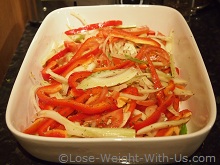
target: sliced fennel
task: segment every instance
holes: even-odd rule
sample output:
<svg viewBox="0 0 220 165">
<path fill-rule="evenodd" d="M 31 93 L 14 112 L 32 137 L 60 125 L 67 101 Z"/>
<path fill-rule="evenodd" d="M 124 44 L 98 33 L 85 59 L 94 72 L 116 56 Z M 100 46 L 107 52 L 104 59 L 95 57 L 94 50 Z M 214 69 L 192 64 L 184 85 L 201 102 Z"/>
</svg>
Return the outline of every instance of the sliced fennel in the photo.
<svg viewBox="0 0 220 165">
<path fill-rule="evenodd" d="M 148 132 L 160 129 L 167 128 L 175 126 L 181 126 L 183 124 L 187 123 L 190 119 L 190 117 L 185 117 L 187 118 L 183 118 L 179 120 L 169 121 L 165 121 L 152 124 L 141 129 L 137 131 L 137 135 L 142 135 L 147 133 Z"/>
<path fill-rule="evenodd" d="M 142 100 L 142 101 L 147 99 L 148 95 L 144 94 L 146 95 L 138 96 L 134 95 L 121 92 L 120 95 L 122 97 L 131 98 L 129 99 L 136 100 Z"/>
<path fill-rule="evenodd" d="M 185 89 L 175 88 L 174 90 L 174 94 L 180 96 L 191 96 L 195 94 L 190 90 Z"/>
<path fill-rule="evenodd" d="M 51 77 L 55 80 L 61 83 L 63 83 L 67 84 L 68 82 L 68 80 L 62 76 L 59 75 L 55 73 L 50 69 L 47 69 L 46 73 L 49 74 L 50 74 Z"/>
<path fill-rule="evenodd" d="M 134 68 L 132 67 L 128 69 L 112 70 L 110 70 L 106 72 L 107 71 L 103 71 L 93 74 L 90 76 L 84 79 L 77 87 L 77 89 L 87 89 L 99 86 L 103 87 L 105 86 L 109 87 L 124 83 L 125 82 L 131 79 L 136 76 L 137 72 L 138 71 Z M 105 75 L 105 77 L 99 76 L 103 74 Z M 118 74 L 116 74 L 116 72 L 121 72 Z M 109 74 L 106 74 L 107 73 Z"/>
<path fill-rule="evenodd" d="M 70 121 L 66 118 L 62 116 L 58 113 L 56 111 L 50 110 L 43 110 L 37 113 L 37 118 L 46 117 L 46 118 L 50 118 L 56 121 L 64 126 L 69 136 L 86 137 L 90 138 L 107 137 L 113 137 L 134 138 L 135 136 L 135 131 L 134 129 L 122 128 L 101 128 L 87 127 L 81 126 L 78 124 L 74 123 Z"/>
</svg>

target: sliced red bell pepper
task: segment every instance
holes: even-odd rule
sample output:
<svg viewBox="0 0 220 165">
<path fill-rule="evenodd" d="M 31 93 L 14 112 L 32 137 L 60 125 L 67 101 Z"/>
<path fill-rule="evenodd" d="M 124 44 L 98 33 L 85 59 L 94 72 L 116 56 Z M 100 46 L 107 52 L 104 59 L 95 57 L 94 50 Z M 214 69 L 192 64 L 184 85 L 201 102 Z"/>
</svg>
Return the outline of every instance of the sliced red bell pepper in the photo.
<svg viewBox="0 0 220 165">
<path fill-rule="evenodd" d="M 73 29 L 66 31 L 65 32 L 66 35 L 72 35 L 86 31 L 91 30 L 97 29 L 110 26 L 117 26 L 122 25 L 122 21 L 120 20 L 109 20 L 109 21 L 98 23 L 90 24 L 83 27 L 78 27 L 80 28 Z"/>
<path fill-rule="evenodd" d="M 179 106 L 180 100 L 178 96 L 177 96 L 174 98 L 173 107 L 178 113 L 179 110 Z"/>
<path fill-rule="evenodd" d="M 167 127 L 169 128 L 165 128 L 158 130 L 158 131 L 155 136 L 156 137 L 169 136 L 171 136 L 172 135 L 174 130 L 173 127 Z"/>
<path fill-rule="evenodd" d="M 44 136 L 49 137 L 64 138 L 68 137 L 67 136 L 67 134 L 66 130 L 56 129 L 51 129 L 53 130 L 46 131 L 44 134 Z"/>
<path fill-rule="evenodd" d="M 162 88 L 162 85 L 158 75 L 154 66 L 150 58 L 151 57 L 147 55 L 147 57 L 146 55 L 149 67 L 151 74 L 152 79 L 154 86 L 155 90 L 156 89 Z"/>
<path fill-rule="evenodd" d="M 179 120 L 184 117 L 189 116 L 191 116 L 192 112 L 190 110 L 186 109 L 183 110 L 179 112 L 179 116 L 174 116 L 173 114 L 173 116 L 168 118 L 168 121 Z M 158 130 L 157 135 L 156 133 L 157 138 L 159 136 L 166 136 L 170 134 L 170 131 L 172 131 L 172 127 L 170 128 L 166 128 Z"/>
<path fill-rule="evenodd" d="M 121 91 L 123 93 L 131 94 L 132 95 L 136 95 L 137 97 L 138 93 L 138 89 L 135 87 L 130 86 L 126 88 Z"/>
<path fill-rule="evenodd" d="M 85 90 L 87 91 L 83 91 L 82 95 L 81 95 L 75 99 L 77 102 L 84 103 L 92 96 L 95 95 L 102 93 L 102 92 L 105 87 L 104 88 L 102 87 L 98 87 L 100 86 L 92 88 Z"/>
<path fill-rule="evenodd" d="M 50 76 L 47 72 L 48 69 L 53 69 L 57 64 L 57 62 L 56 61 L 52 61 L 45 66 L 47 67 L 44 67 L 41 71 L 42 76 L 44 80 L 49 80 Z"/>
<path fill-rule="evenodd" d="M 49 86 L 40 87 L 36 92 L 37 95 L 40 100 L 50 105 L 56 106 L 60 106 L 73 108 L 73 109 L 86 114 L 95 114 L 100 113 L 106 111 L 115 109 L 116 106 L 113 99 L 109 98 L 105 98 L 107 99 L 99 103 L 92 105 L 87 105 L 83 103 L 77 102 L 76 100 L 70 99 L 61 99 L 51 98 L 48 96 L 46 95 L 48 94 L 47 91 L 51 92 L 55 86 L 51 85 L 47 85 Z M 57 88 L 61 86 L 58 83 Z"/>
<path fill-rule="evenodd" d="M 112 29 L 112 30 L 109 35 L 115 37 L 121 38 L 131 41 L 135 43 L 141 44 L 152 45 L 150 46 L 160 47 L 160 44 L 154 40 L 150 38 L 147 38 L 139 37 L 123 30 L 121 29 Z"/>
<path fill-rule="evenodd" d="M 74 42 L 68 41 L 64 41 L 64 45 L 67 49 L 73 53 L 75 53 L 77 51 L 78 47 L 78 45 Z"/>
<path fill-rule="evenodd" d="M 69 52 L 70 52 L 69 48 L 64 48 L 64 49 L 55 54 L 54 56 L 49 59 L 48 59 L 47 63 L 51 63 L 49 62 L 54 61 L 58 60 L 63 57 Z"/>
<path fill-rule="evenodd" d="M 167 86 L 163 89 L 165 96 L 166 96 L 173 93 L 174 88 L 175 90 L 175 85 L 173 80 L 171 80 L 168 82 L 168 86 Z"/>
<path fill-rule="evenodd" d="M 139 122 L 137 122 L 134 126 L 135 130 L 137 131 L 142 128 L 154 123 L 157 122 L 161 115 L 161 113 L 164 113 L 167 109 L 167 107 L 171 105 L 173 102 L 174 97 L 173 95 L 169 95 L 165 100 L 155 111 L 151 116 L 143 121 Z"/>
<path fill-rule="evenodd" d="M 36 120 L 35 119 L 34 123 L 31 124 L 28 128 L 23 131 L 24 133 L 34 135 L 38 132 L 37 131 L 38 127 L 42 124 L 43 120 L 43 118 L 40 118 Z"/>
<path fill-rule="evenodd" d="M 99 42 L 100 38 L 96 37 L 92 37 L 88 39 L 80 46 L 80 47 L 77 51 L 75 55 L 71 58 L 69 62 L 64 65 L 61 66 L 57 68 L 53 69 L 53 73 L 54 72 L 58 74 L 62 74 L 64 76 L 70 72 L 71 70 L 80 65 L 84 63 L 100 53 L 99 44 Z"/>
<path fill-rule="evenodd" d="M 107 96 L 108 92 L 108 88 L 105 86 L 104 88 L 103 86 L 101 92 L 96 91 L 98 92 L 95 94 L 93 94 L 99 97 L 91 102 L 89 103 L 92 104 L 96 104 L 105 100 Z"/>
<path fill-rule="evenodd" d="M 75 55 L 74 54 L 73 59 L 76 59 L 82 57 L 84 55 L 89 54 L 87 53 L 91 54 L 95 54 L 99 51 L 100 41 L 102 41 L 102 39 L 98 37 L 91 37 L 87 39 L 80 47 L 77 51 Z"/>
<path fill-rule="evenodd" d="M 151 62 L 150 55 L 147 54 L 146 56 L 148 63 L 149 68 L 151 73 L 151 77 L 153 78 L 151 78 L 153 82 L 154 86 L 155 89 L 159 89 L 162 88 L 162 85 L 158 75 L 152 61 Z M 163 101 L 164 98 L 164 94 L 162 90 L 158 91 L 156 95 L 158 100 L 158 104 L 160 105 Z"/>
<path fill-rule="evenodd" d="M 68 83 L 71 88 L 76 88 L 78 84 L 77 80 L 78 81 L 80 81 L 85 78 L 91 75 L 93 73 L 89 71 L 81 71 L 79 72 L 75 72 L 72 74 L 70 76 L 68 80 Z"/>
<path fill-rule="evenodd" d="M 77 114 L 69 116 L 68 119 L 69 120 L 73 122 L 80 122 L 78 123 L 83 124 L 85 120 L 85 118 L 89 117 L 91 115 L 87 115 L 82 113 L 77 113 Z"/>
<path fill-rule="evenodd" d="M 140 100 L 142 101 L 138 100 L 135 102 L 139 105 L 141 105 L 146 107 L 149 106 L 154 105 L 158 102 L 157 101 L 156 99 L 149 99 L 147 100 L 142 100 L 144 101 Z"/>
<path fill-rule="evenodd" d="M 54 73 L 59 74 L 65 77 L 67 74 L 75 68 L 83 64 L 88 61 L 89 61 L 94 58 L 94 55 L 92 54 L 88 54 L 86 55 L 81 57 L 81 58 L 74 60 L 70 60 L 68 63 L 56 68 L 52 70 Z"/>
<path fill-rule="evenodd" d="M 141 119 L 142 114 L 138 114 L 138 115 L 131 117 L 128 122 L 129 127 L 133 127 L 133 125 L 135 125 L 138 121 L 139 120 Z"/>
<path fill-rule="evenodd" d="M 55 124 L 57 123 L 55 120 L 51 119 L 45 119 L 40 126 L 39 126 L 37 131 L 40 136 L 45 136 L 45 132 L 49 129 L 47 128 L 52 129 L 53 129 Z M 66 108 L 61 108 L 56 111 L 61 115 L 65 117 L 69 116 L 73 111 L 74 110 L 68 107 Z"/>
</svg>

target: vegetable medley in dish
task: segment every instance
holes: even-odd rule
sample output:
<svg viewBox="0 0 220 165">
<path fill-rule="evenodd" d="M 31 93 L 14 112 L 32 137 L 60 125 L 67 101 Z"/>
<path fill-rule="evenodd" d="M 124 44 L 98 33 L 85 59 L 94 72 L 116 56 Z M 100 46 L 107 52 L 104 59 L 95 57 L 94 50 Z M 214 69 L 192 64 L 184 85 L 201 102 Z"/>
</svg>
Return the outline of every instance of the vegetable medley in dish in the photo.
<svg viewBox="0 0 220 165">
<path fill-rule="evenodd" d="M 23 133 L 41 136 L 70 138 L 75 137 L 153 137 L 179 135 L 188 133 L 186 125 L 192 115 L 191 109 L 180 109 L 180 103 L 190 98 L 194 93 L 190 90 L 186 89 L 187 81 L 181 78 L 180 74 L 181 70 L 176 67 L 172 51 L 173 31 L 167 36 L 159 32 L 154 31 L 147 26 L 125 26 L 121 20 L 109 20 L 105 22 L 84 25 L 81 27 L 69 30 L 64 32 L 67 37 L 61 45 L 52 48 L 50 53 L 44 58 L 41 73 L 43 80 L 40 86 L 36 87 L 33 93 L 34 101 L 34 106 L 37 111 L 35 119 L 31 125 L 23 131 Z"/>
</svg>

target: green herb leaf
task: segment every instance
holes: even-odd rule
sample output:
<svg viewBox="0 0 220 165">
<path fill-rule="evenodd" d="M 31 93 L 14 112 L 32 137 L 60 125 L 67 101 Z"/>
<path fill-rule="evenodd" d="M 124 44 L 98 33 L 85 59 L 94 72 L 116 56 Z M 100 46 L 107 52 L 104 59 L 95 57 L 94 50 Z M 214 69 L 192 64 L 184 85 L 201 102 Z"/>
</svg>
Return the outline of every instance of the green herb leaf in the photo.
<svg viewBox="0 0 220 165">
<path fill-rule="evenodd" d="M 146 63 L 148 62 L 140 60 L 136 58 L 132 57 L 128 55 L 125 55 L 125 56 L 127 59 L 136 63 L 144 64 L 148 64 Z"/>
</svg>

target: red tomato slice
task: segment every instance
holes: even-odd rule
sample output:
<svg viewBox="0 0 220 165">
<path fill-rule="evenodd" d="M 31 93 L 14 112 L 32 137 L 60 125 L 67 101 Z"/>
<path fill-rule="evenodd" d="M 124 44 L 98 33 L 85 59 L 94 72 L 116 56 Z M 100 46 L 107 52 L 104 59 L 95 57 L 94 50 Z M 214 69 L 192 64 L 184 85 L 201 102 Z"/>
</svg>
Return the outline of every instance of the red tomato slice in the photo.
<svg viewBox="0 0 220 165">
<path fill-rule="evenodd" d="M 101 117 L 97 119 L 96 124 L 97 122 L 97 127 L 110 128 L 117 128 L 122 124 L 123 120 L 123 109 L 121 108 L 116 110 L 115 110 L 107 113 L 102 116 Z"/>
<path fill-rule="evenodd" d="M 162 48 L 161 47 L 149 46 L 151 47 L 147 47 L 145 51 L 146 54 L 150 57 L 151 61 L 155 62 L 153 61 L 162 62 L 165 66 L 169 66 L 170 57 L 168 53 Z"/>
</svg>

